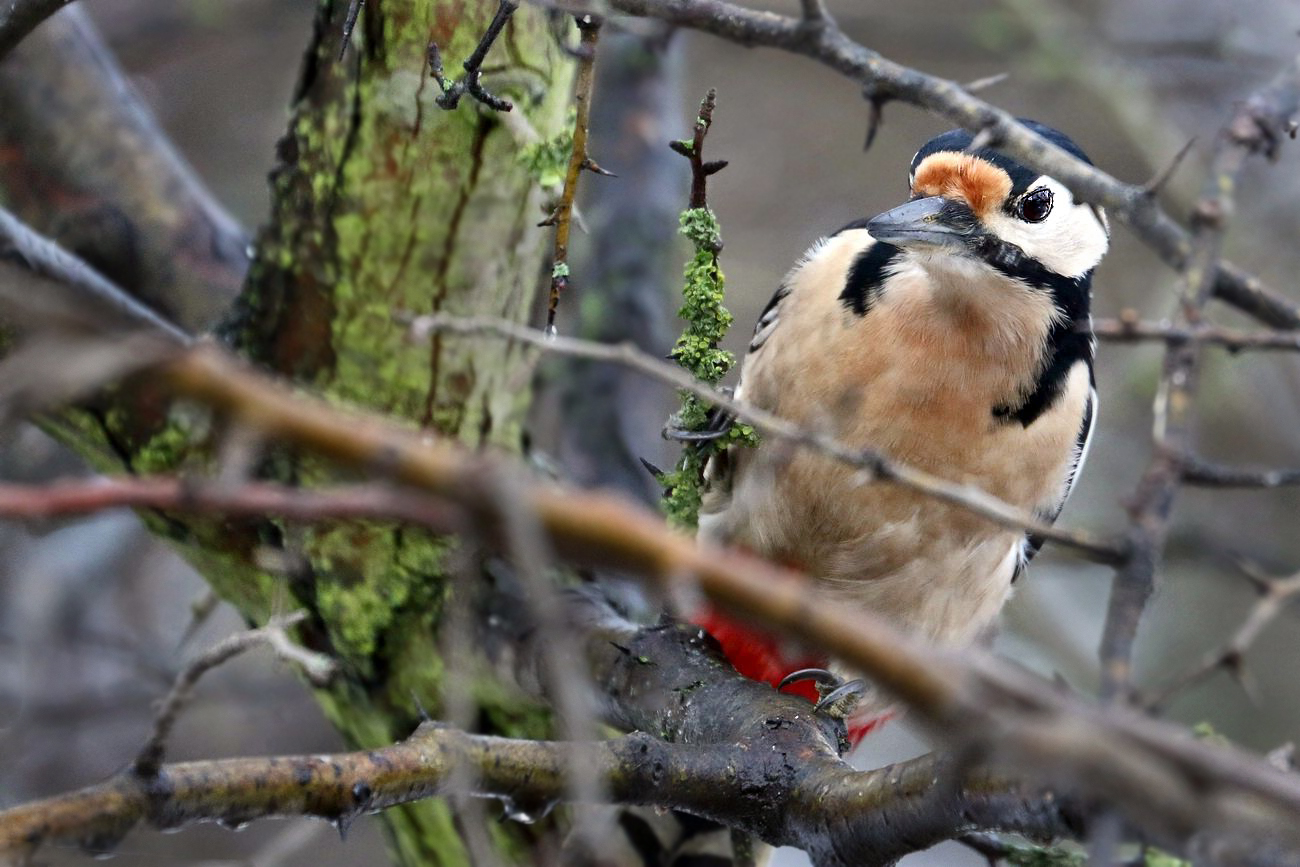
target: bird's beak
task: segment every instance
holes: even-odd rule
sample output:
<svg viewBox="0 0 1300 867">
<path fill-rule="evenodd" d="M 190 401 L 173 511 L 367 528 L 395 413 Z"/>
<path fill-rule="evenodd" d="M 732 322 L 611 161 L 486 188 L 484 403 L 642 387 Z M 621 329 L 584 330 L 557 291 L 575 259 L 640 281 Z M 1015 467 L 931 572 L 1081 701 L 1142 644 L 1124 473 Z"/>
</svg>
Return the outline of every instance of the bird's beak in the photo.
<svg viewBox="0 0 1300 867">
<path fill-rule="evenodd" d="M 967 205 L 938 196 L 914 200 L 883 213 L 869 220 L 865 228 L 878 241 L 900 246 L 919 245 L 965 248 L 977 229 L 977 221 Z"/>
</svg>

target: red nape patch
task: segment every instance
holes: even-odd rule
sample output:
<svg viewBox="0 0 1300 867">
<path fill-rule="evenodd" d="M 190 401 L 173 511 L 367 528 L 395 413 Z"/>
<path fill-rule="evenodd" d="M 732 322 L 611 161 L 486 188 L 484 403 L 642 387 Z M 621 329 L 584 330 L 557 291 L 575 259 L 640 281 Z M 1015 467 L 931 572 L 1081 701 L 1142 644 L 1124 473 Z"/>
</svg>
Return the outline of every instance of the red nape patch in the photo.
<svg viewBox="0 0 1300 867">
<path fill-rule="evenodd" d="M 728 660 L 741 675 L 774 687 L 786 676 L 799 669 L 825 667 L 828 663 L 826 658 L 813 656 L 793 657 L 783 652 L 782 643 L 777 637 L 744 621 L 735 619 L 709 605 L 690 619 L 694 624 L 704 629 L 719 642 Z M 849 719 L 847 723 L 847 739 L 854 747 L 867 735 L 894 717 L 893 711 L 875 716 Z M 815 682 L 808 680 L 790 685 L 782 691 L 815 703 L 819 698 Z"/>
</svg>

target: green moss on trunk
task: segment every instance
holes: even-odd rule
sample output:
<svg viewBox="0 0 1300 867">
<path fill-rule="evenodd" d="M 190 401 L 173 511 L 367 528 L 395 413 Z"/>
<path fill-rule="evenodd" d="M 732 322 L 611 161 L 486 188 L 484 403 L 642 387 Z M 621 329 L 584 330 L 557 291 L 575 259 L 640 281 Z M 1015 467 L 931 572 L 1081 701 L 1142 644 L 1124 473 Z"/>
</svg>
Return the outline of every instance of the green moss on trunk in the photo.
<svg viewBox="0 0 1300 867">
<path fill-rule="evenodd" d="M 435 106 L 439 89 L 426 68 L 427 45 L 436 40 L 452 70 L 471 52 L 497 6 L 496 0 L 368 0 L 351 49 L 338 61 L 345 1 L 323 1 L 273 178 L 273 207 L 242 296 L 219 332 L 238 352 L 321 395 L 479 446 L 518 450 L 531 372 L 523 353 L 494 342 L 434 338 L 431 344 L 409 340 L 403 316 L 438 311 L 527 319 L 546 253 L 539 188 L 521 156 L 526 137 L 468 98 L 453 112 Z M 446 560 L 453 543 L 415 530 L 377 522 L 337 522 L 301 529 L 270 520 L 216 521 L 153 513 L 144 516 L 152 530 L 172 540 L 218 592 L 253 622 L 291 606 L 310 613 L 298 637 L 340 659 L 345 675 L 319 698 L 326 713 L 353 747 L 379 746 L 410 734 L 423 706 L 437 710 L 445 670 L 438 649 L 438 626 L 448 595 Z M 104 470 L 211 472 L 223 436 L 220 421 L 193 407 L 171 405 L 137 382 L 51 423 L 58 434 Z M 572 64 L 556 43 L 541 11 L 526 5 L 517 12 L 489 56 L 487 86 L 513 99 L 516 114 L 543 139 L 562 129 L 569 100 Z M 446 803 L 431 800 L 384 814 L 394 858 L 404 865 L 462 865 L 468 860 Z M 509 734 L 538 735 L 540 712 L 506 688 L 481 689 L 482 718 Z M 258 467 L 261 475 L 306 486 L 340 479 L 338 469 L 275 446 Z M 506 853 L 524 860 L 533 831 L 508 825 L 493 832 Z M 268 572 L 266 549 L 284 551 L 292 568 Z"/>
</svg>

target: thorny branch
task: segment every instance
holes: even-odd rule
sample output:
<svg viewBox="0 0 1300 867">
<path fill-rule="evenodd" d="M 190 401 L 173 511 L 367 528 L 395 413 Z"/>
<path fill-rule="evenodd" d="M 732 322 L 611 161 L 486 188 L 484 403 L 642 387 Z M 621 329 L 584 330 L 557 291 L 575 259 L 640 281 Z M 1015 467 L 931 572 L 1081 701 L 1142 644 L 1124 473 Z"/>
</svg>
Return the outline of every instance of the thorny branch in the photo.
<svg viewBox="0 0 1300 867">
<path fill-rule="evenodd" d="M 149 737 L 131 765 L 131 772 L 142 778 L 156 777 L 160 770 L 167 740 L 196 684 L 207 672 L 256 647 L 269 645 L 277 656 L 299 668 L 310 683 L 318 687 L 327 686 L 338 670 L 336 664 L 328 658 L 293 644 L 285 631 L 302 621 L 306 615 L 299 613 L 285 617 L 273 618 L 266 626 L 232 635 L 207 650 L 178 673 L 171 689 L 160 705 Z"/>
<path fill-rule="evenodd" d="M 1130 503 L 1130 555 L 1115 576 L 1101 643 L 1102 695 L 1108 699 L 1123 698 L 1129 689 L 1133 647 L 1144 609 L 1155 587 L 1166 541 L 1174 498 L 1183 478 L 1182 457 L 1191 453 L 1201 344 L 1196 341 L 1168 344 L 1155 405 L 1154 455 Z M 1248 158 L 1255 154 L 1272 158 L 1300 104 L 1300 61 L 1296 61 L 1244 103 L 1220 135 L 1218 146 L 1195 213 L 1192 246 L 1183 266 L 1183 288 L 1180 301 L 1181 324 L 1193 328 L 1202 327 L 1204 307 L 1214 291 L 1225 222 L 1233 211 L 1236 180 Z"/>
<path fill-rule="evenodd" d="M 436 101 L 441 108 L 449 110 L 458 107 L 461 97 L 466 93 L 484 105 L 496 111 L 508 112 L 514 108 L 512 103 L 487 91 L 482 84 L 482 66 L 487 54 L 518 7 L 520 0 L 499 0 L 499 6 L 475 49 L 463 63 L 464 75 L 455 81 L 449 81 L 445 76 L 440 47 L 434 42 L 430 42 L 427 49 L 427 60 L 430 73 L 440 86 L 442 93 Z M 349 20 L 354 21 L 350 8 Z"/>
<path fill-rule="evenodd" d="M 584 170 L 605 175 L 609 174 L 590 158 L 587 149 L 589 134 L 591 103 L 595 77 L 594 72 L 595 56 L 602 20 L 594 15 L 582 15 L 575 18 L 580 34 L 580 47 L 574 99 L 575 103 L 575 118 L 572 139 L 572 150 L 559 202 L 554 212 L 542 225 L 555 225 L 552 271 L 549 289 L 546 328 L 549 333 L 554 334 L 560 300 L 569 283 L 570 269 L 568 258 L 570 236 L 579 179 Z"/>
<path fill-rule="evenodd" d="M 712 116 L 716 106 L 717 90 L 710 89 L 701 103 L 691 140 L 674 140 L 669 144 L 675 152 L 687 158 L 691 167 L 692 179 L 691 190 L 688 207 L 692 209 L 708 209 L 707 188 L 708 178 L 724 169 L 729 164 L 724 160 L 719 160 L 706 162 L 703 157 L 703 150 L 707 135 L 712 123 Z"/>
<path fill-rule="evenodd" d="M 1056 147 L 1017 122 L 1013 115 L 976 97 L 959 84 L 900 65 L 850 39 L 831 21 L 811 28 L 801 19 L 748 9 L 722 0 L 607 0 L 610 7 L 626 14 L 659 19 L 678 26 L 701 30 L 741 45 L 773 47 L 806 56 L 864 85 L 874 99 L 904 101 L 938 114 L 965 128 L 981 134 L 990 145 L 1062 182 L 1083 201 L 1100 205 L 1135 232 L 1171 267 L 1184 269 L 1192 250 L 1191 235 L 1167 214 L 1142 187 L 1120 181 Z M 1214 270 L 1213 291 L 1215 297 L 1274 327 L 1300 329 L 1300 307 L 1231 264 L 1221 261 Z"/>
</svg>

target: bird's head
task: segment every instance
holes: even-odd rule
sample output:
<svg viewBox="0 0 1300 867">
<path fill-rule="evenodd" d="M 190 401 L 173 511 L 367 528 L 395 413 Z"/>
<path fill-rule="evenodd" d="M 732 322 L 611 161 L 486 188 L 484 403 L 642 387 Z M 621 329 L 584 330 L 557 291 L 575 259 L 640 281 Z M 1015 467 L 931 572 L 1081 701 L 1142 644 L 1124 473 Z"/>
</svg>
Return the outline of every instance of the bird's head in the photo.
<svg viewBox="0 0 1300 867">
<path fill-rule="evenodd" d="M 1097 265 L 1108 248 L 1108 226 L 1101 209 L 1076 201 L 1070 191 L 1058 181 L 1027 168 L 989 147 L 971 151 L 972 135 L 964 130 L 951 130 L 928 141 L 913 158 L 910 175 L 911 201 L 871 219 L 865 227 L 877 241 L 900 247 L 925 264 L 944 268 L 989 266 L 1009 276 L 1022 276 L 1040 268 L 1064 278 L 1081 279 Z M 1022 124 L 1085 162 L 1090 162 L 1081 149 L 1065 135 L 1043 124 L 1021 119 Z"/>
</svg>

